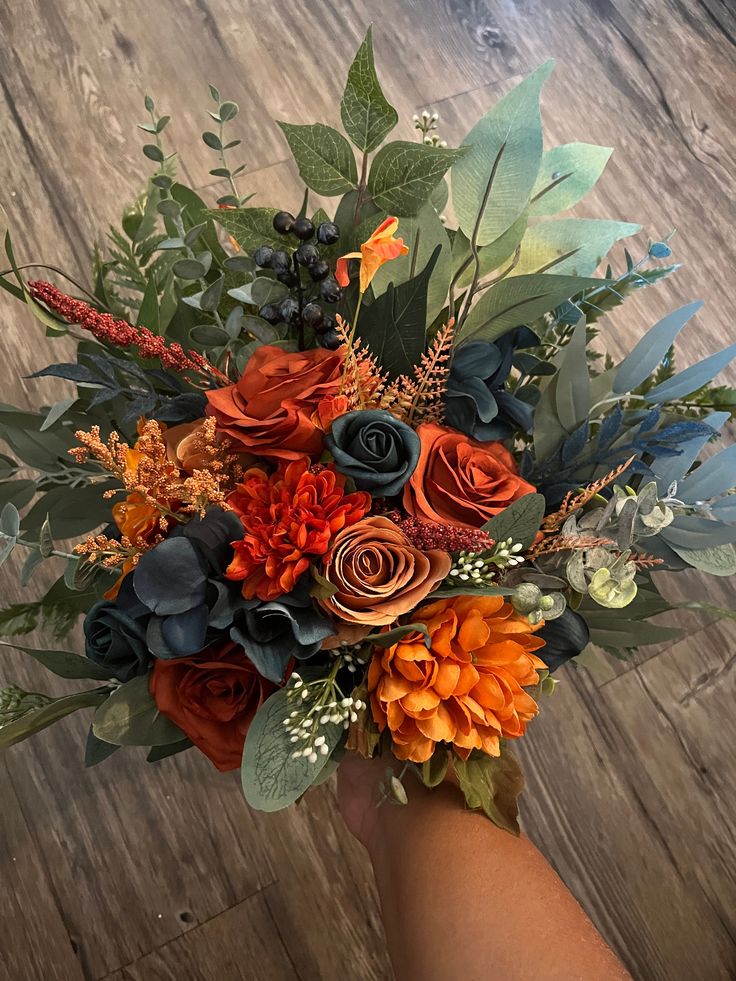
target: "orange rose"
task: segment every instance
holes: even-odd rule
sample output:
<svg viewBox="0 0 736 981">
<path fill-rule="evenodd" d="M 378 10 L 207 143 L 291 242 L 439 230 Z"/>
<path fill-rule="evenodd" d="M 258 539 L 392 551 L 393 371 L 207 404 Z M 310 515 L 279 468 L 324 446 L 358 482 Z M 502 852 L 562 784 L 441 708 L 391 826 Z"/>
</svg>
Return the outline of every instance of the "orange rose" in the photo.
<svg viewBox="0 0 736 981">
<path fill-rule="evenodd" d="M 246 733 L 258 708 L 277 687 L 259 675 L 241 647 L 232 641 L 227 640 L 219 646 L 214 646 L 192 657 L 172 660 L 155 659 L 150 679 L 150 691 L 161 713 L 172 720 L 213 763 L 222 772 L 240 767 Z"/>
<path fill-rule="evenodd" d="M 190 473 L 197 469 L 206 469 L 211 465 L 212 455 L 202 450 L 202 442 L 200 435 L 204 419 L 198 419 L 192 422 L 178 424 L 164 430 L 163 436 L 167 449 L 168 459 L 179 468 Z"/>
<path fill-rule="evenodd" d="M 427 624 L 431 644 L 428 649 L 421 634 L 409 634 L 385 651 L 376 650 L 369 668 L 368 682 L 373 718 L 382 732 L 388 726 L 391 734 L 396 757 L 421 764 L 431 757 L 438 742 L 450 743 L 464 760 L 474 748 L 496 757 L 500 752 L 499 739 L 523 736 L 527 723 L 539 711 L 536 703 L 522 687 L 538 684 L 537 669 L 546 665 L 532 652 L 544 646 L 544 641 L 533 633 L 543 625 L 532 626 L 499 596 L 462 597 L 429 603 L 412 615 L 412 621 Z"/>
<path fill-rule="evenodd" d="M 315 458 L 321 454 L 323 447 L 323 433 L 320 427 L 320 403 L 339 394 L 342 377 L 344 355 L 341 350 L 334 352 L 321 348 L 300 352 L 288 352 L 278 347 L 265 345 L 258 348 L 249 360 L 242 376 L 236 384 L 207 392 L 208 413 L 215 416 L 219 429 L 245 450 L 261 456 L 293 460 L 305 454 Z"/>
<path fill-rule="evenodd" d="M 397 617 L 410 611 L 427 596 L 450 571 L 451 559 L 449 553 L 439 550 L 421 551 L 413 546 L 408 538 L 390 519 L 380 516 L 366 517 L 338 533 L 323 570 L 324 577 L 337 589 L 333 596 L 321 601 L 324 609 L 338 619 L 357 624 L 383 625 L 392 623 Z"/>
<path fill-rule="evenodd" d="M 478 442 L 459 432 L 429 422 L 417 428 L 421 444 L 420 460 L 404 489 L 403 504 L 409 514 L 423 520 L 469 528 L 480 528 L 493 516 L 524 495 L 535 492 L 535 488 L 519 476 L 513 455 L 499 442 Z"/>
</svg>

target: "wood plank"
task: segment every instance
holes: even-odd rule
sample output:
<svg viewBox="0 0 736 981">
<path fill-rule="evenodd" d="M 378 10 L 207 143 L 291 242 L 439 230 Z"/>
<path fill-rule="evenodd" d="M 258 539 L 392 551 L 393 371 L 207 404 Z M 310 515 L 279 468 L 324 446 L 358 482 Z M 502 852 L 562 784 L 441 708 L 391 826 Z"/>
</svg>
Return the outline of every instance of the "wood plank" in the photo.
<svg viewBox="0 0 736 981">
<path fill-rule="evenodd" d="M 0 981 L 84 981 L 85 975 L 78 959 L 54 889 L 53 878 L 49 873 L 48 857 L 38 850 L 27 825 L 4 762 L 0 760 L 0 792 L 3 802 L 3 817 L 0 823 L 0 853 L 2 864 L 2 888 L 0 892 L 0 920 L 3 940 L 0 944 Z"/>
<path fill-rule="evenodd" d="M 525 830 L 544 852 L 638 981 L 688 981 L 693 978 L 727 981 L 736 962 L 732 830 L 734 808 L 733 769 L 732 673 L 718 651 L 719 634 L 711 628 L 599 690 L 581 673 L 567 668 L 557 674 L 562 683 L 517 748 L 528 780 L 521 807 Z M 710 653 L 695 659 L 711 643 Z M 708 677 L 698 684 L 699 671 Z"/>
</svg>

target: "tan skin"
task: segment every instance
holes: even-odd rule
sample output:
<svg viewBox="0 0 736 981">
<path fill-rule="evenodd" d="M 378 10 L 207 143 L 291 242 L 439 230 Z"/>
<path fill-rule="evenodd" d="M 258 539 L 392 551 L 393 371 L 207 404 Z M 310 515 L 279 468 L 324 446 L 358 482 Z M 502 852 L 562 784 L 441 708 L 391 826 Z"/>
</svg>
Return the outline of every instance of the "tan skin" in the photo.
<svg viewBox="0 0 736 981">
<path fill-rule="evenodd" d="M 410 776 L 404 778 L 410 802 L 402 807 L 386 802 L 377 807 L 386 760 L 366 760 L 351 752 L 338 769 L 338 801 L 347 826 L 369 851 L 377 882 L 389 950 L 397 981 L 625 981 L 632 980 L 598 933 L 590 920 L 537 849 L 525 837 L 517 838 L 499 829 L 479 813 L 464 810 L 461 792 L 449 782 L 429 792 Z"/>
</svg>

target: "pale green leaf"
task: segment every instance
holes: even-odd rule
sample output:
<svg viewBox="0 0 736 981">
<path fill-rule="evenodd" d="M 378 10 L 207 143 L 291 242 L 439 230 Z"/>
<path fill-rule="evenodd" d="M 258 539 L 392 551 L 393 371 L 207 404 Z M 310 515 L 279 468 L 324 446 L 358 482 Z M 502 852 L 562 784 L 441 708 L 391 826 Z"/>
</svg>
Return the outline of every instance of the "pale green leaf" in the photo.
<svg viewBox="0 0 736 981">
<path fill-rule="evenodd" d="M 552 215 L 571 207 L 584 197 L 595 184 L 601 175 L 612 152 L 612 148 L 582 143 L 570 143 L 547 150 L 543 155 L 537 178 L 531 193 L 530 215 L 535 216 Z"/>
<path fill-rule="evenodd" d="M 491 821 L 499 827 L 518 836 L 520 832 L 518 821 L 518 798 L 524 788 L 524 779 L 517 760 L 504 745 L 500 757 L 491 757 L 475 750 L 465 762 L 458 757 L 453 757 L 453 766 L 461 789 L 465 798 L 466 806 L 471 809 L 481 809 Z"/>
<path fill-rule="evenodd" d="M 149 689 L 149 676 L 145 675 L 136 677 L 117 688 L 96 711 L 92 724 L 93 732 L 98 739 L 117 745 L 165 745 L 182 740 L 185 736 L 178 727 L 159 711 Z"/>
<path fill-rule="evenodd" d="M 538 273 L 550 273 L 590 277 L 617 240 L 638 233 L 640 225 L 616 221 L 589 219 L 570 218 L 542 221 L 529 227 L 521 242 L 519 261 L 510 275 L 514 276 Z"/>
</svg>

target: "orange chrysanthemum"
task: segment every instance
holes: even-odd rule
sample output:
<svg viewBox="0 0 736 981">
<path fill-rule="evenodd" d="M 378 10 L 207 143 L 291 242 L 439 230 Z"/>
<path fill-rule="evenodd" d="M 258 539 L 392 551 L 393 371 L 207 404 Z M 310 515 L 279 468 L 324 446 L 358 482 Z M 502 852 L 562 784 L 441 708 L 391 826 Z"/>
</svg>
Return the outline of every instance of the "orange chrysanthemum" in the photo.
<svg viewBox="0 0 736 981">
<path fill-rule="evenodd" d="M 235 556 L 227 571 L 228 579 L 243 580 L 244 597 L 270 600 L 290 592 L 313 560 L 325 555 L 338 531 L 362 518 L 370 508 L 371 498 L 367 492 L 344 493 L 345 478 L 328 467 L 313 473 L 308 457 L 304 457 L 289 464 L 284 464 L 270 477 L 261 468 L 250 468 L 227 502 L 241 518 L 245 531 L 244 540 L 233 543 Z"/>
<path fill-rule="evenodd" d="M 546 666 L 533 652 L 544 646 L 544 641 L 533 634 L 541 625 L 532 626 L 501 597 L 487 596 L 475 597 L 461 596 L 425 605 L 412 614 L 411 621 L 426 624 L 431 639 L 428 649 L 421 634 L 409 634 L 384 651 L 376 650 L 369 668 L 368 681 L 373 717 L 381 731 L 388 727 L 391 734 L 396 757 L 421 764 L 431 757 L 438 742 L 450 743 L 463 759 L 475 748 L 495 757 L 500 753 L 499 738 L 515 738 L 524 734 L 527 722 L 539 711 L 536 702 L 523 688 L 539 683 L 537 669 Z"/>
</svg>

